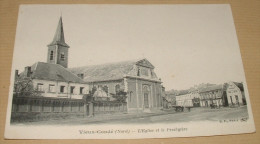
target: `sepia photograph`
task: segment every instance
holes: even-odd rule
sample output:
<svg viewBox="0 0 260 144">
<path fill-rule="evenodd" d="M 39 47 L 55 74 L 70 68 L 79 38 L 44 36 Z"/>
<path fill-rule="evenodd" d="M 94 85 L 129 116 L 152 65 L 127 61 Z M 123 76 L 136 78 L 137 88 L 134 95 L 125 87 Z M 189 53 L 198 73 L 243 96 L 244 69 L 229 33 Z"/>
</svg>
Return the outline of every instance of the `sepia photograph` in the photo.
<svg viewBox="0 0 260 144">
<path fill-rule="evenodd" d="M 255 128 L 244 70 L 231 9 L 229 4 L 173 5 L 147 5 L 91 4 L 89 5 L 20 5 L 16 33 L 14 48 L 5 134 L 5 138 L 12 139 L 129 139 L 202 136 L 248 133 L 255 132 Z M 34 129 L 40 130 L 41 134 L 35 133 Z"/>
</svg>

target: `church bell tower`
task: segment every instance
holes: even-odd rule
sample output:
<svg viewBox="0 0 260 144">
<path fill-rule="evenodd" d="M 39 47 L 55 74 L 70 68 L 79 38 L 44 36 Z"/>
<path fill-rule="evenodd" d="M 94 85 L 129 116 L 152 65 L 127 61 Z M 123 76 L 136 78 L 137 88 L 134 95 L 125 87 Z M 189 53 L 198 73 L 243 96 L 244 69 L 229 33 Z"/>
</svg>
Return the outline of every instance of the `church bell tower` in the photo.
<svg viewBox="0 0 260 144">
<path fill-rule="evenodd" d="M 69 67 L 68 66 L 68 55 L 69 45 L 66 44 L 65 41 L 63 28 L 62 17 L 60 17 L 58 25 L 53 40 L 48 46 L 48 50 L 47 63 L 50 63 L 62 65 L 65 68 Z"/>
</svg>

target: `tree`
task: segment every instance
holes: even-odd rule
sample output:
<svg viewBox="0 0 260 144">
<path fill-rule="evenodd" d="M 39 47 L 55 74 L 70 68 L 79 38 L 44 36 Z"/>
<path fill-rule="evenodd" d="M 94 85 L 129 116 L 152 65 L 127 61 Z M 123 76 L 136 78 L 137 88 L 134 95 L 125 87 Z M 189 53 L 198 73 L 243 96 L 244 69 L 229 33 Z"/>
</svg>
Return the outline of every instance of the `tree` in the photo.
<svg viewBox="0 0 260 144">
<path fill-rule="evenodd" d="M 114 101 L 121 102 L 126 102 L 127 94 L 127 93 L 122 90 L 118 90 L 120 91 L 116 92 L 116 94 L 111 93 L 112 97 L 116 100 Z"/>
<path fill-rule="evenodd" d="M 30 96 L 41 96 L 41 92 L 37 90 L 37 89 L 33 87 L 33 83 L 31 78 L 19 78 L 15 80 L 13 92 L 15 92 L 12 94 L 16 97 L 17 96 L 24 96 L 22 97 L 27 96 L 27 97 Z"/>
<path fill-rule="evenodd" d="M 83 98 L 84 99 L 87 101 L 91 102 L 95 99 L 93 99 L 94 94 L 97 90 L 98 89 L 94 86 L 89 92 L 89 94 L 84 95 Z"/>
</svg>

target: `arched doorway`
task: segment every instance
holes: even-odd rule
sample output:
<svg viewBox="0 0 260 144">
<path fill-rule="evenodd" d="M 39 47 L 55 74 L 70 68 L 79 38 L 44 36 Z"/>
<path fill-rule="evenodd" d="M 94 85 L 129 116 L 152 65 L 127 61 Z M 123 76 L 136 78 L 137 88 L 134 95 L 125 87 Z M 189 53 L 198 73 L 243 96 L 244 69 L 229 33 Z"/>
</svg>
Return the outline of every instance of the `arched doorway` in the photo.
<svg viewBox="0 0 260 144">
<path fill-rule="evenodd" d="M 144 105 L 144 109 L 149 109 L 150 106 L 149 105 L 150 91 L 150 90 L 149 86 L 145 85 L 143 87 L 143 91 Z"/>
</svg>

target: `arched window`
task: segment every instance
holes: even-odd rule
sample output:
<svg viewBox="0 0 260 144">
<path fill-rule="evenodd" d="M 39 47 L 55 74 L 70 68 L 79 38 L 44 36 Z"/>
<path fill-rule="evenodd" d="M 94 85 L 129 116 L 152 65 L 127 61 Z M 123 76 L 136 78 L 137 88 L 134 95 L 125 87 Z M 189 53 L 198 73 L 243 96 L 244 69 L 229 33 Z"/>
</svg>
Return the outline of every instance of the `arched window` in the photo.
<svg viewBox="0 0 260 144">
<path fill-rule="evenodd" d="M 120 85 L 118 83 L 115 87 L 115 91 L 117 94 L 120 90 Z"/>
<path fill-rule="evenodd" d="M 53 60 L 53 55 L 54 55 L 52 50 L 50 53 L 50 60 Z"/>
<path fill-rule="evenodd" d="M 150 91 L 148 86 L 143 86 L 143 92 L 147 92 L 148 93 Z"/>
</svg>

